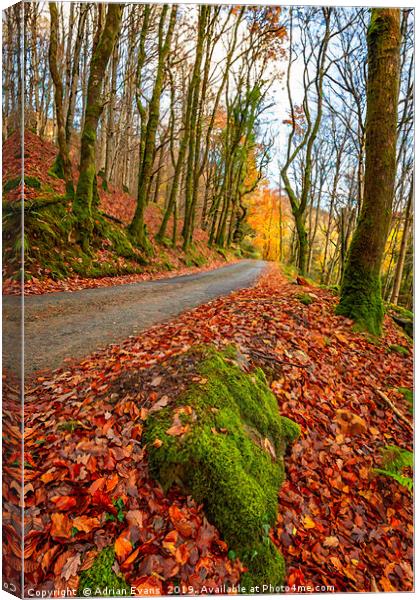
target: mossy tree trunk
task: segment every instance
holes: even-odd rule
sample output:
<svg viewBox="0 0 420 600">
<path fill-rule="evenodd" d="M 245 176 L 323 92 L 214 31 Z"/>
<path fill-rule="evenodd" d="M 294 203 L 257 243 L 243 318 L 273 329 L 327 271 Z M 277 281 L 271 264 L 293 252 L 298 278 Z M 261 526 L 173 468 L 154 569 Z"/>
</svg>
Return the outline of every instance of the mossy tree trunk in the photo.
<svg viewBox="0 0 420 600">
<path fill-rule="evenodd" d="M 102 96 L 102 89 L 106 68 L 120 30 L 123 8 L 124 4 L 109 4 L 105 24 L 101 32 L 92 55 L 87 91 L 87 97 L 81 141 L 81 154 L 79 172 L 79 178 L 73 204 L 73 210 L 76 220 L 76 228 L 79 234 L 79 240 L 84 250 L 89 252 L 94 226 L 94 215 L 98 198 L 96 186 L 96 167 L 95 162 L 96 156 L 95 149 L 98 123 L 104 107 Z"/>
<path fill-rule="evenodd" d="M 201 66 L 203 58 L 207 26 L 210 7 L 203 5 L 199 10 L 198 32 L 196 56 L 191 82 L 192 88 L 192 92 L 190 118 L 190 134 L 188 144 L 188 152 L 185 191 L 185 204 L 184 221 L 182 233 L 183 239 L 183 250 L 186 251 L 190 245 L 192 240 L 192 226 L 194 187 L 194 164 L 197 142 L 196 130 L 198 126 L 201 79 Z"/>
<path fill-rule="evenodd" d="M 396 168 L 397 114 L 400 66 L 400 10 L 387 8 L 379 9 L 374 8 L 372 12 L 368 35 L 368 76 L 367 99 L 366 140 L 366 161 L 363 203 L 360 216 L 350 248 L 344 275 L 340 303 L 337 309 L 337 313 L 354 319 L 360 327 L 374 334 L 380 334 L 382 326 L 384 312 L 381 293 L 381 267 L 391 220 Z"/>
<path fill-rule="evenodd" d="M 49 63 L 51 75 L 54 85 L 54 94 L 57 125 L 57 139 L 59 148 L 59 152 L 54 164 L 53 169 L 56 175 L 64 179 L 66 183 L 66 191 L 72 198 L 74 193 L 71 165 L 66 137 L 63 103 L 63 89 L 62 78 L 58 68 L 57 53 L 58 55 L 58 43 L 59 19 L 57 5 L 54 1 L 49 3 L 50 19 L 50 33 L 49 56 Z"/>
<path fill-rule="evenodd" d="M 144 215 L 148 200 L 148 192 L 152 176 L 156 145 L 156 134 L 159 120 L 160 108 L 160 99 L 163 87 L 166 61 L 170 50 L 173 33 L 176 21 L 177 5 L 173 5 L 171 10 L 168 27 L 165 36 L 164 29 L 169 5 L 163 5 L 159 25 L 159 54 L 154 85 L 149 107 L 147 124 L 139 171 L 137 202 L 135 214 L 129 228 L 130 233 L 138 246 L 148 253 L 151 253 L 151 246 L 146 233 Z"/>
</svg>

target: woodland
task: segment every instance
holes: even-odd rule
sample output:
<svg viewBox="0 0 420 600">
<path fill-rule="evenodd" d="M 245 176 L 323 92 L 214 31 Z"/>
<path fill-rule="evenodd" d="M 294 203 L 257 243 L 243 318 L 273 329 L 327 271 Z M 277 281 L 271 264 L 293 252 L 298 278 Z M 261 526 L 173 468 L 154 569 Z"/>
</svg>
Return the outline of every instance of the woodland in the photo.
<svg viewBox="0 0 420 600">
<path fill-rule="evenodd" d="M 94 595 L 150 595 L 228 593 L 413 591 L 413 385 L 414 13 L 410 9 L 276 6 L 30 2 L 3 10 L 3 297 L 57 298 L 56 307 L 37 316 L 47 329 L 60 312 L 61 291 L 89 300 L 97 289 L 182 277 L 215 277 L 231 266 L 262 269 L 253 282 L 232 287 L 123 340 L 117 338 L 80 357 L 70 355 L 59 368 L 34 371 L 22 381 L 17 368 L 2 368 L 5 443 L 3 508 L 4 572 L 17 595 L 30 590 L 68 590 L 67 596 Z M 88 336 L 87 316 L 79 313 L 72 326 Z M 19 402 L 25 395 L 23 422 Z"/>
</svg>

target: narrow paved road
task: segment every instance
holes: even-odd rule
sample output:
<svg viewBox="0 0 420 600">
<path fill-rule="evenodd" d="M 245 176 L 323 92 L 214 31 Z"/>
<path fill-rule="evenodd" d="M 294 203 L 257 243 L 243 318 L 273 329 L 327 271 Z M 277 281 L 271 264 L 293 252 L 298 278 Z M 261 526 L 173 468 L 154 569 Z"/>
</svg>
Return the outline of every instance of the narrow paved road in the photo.
<svg viewBox="0 0 420 600">
<path fill-rule="evenodd" d="M 25 370 L 27 374 L 42 369 L 59 367 L 65 357 L 80 358 L 108 344 L 122 341 L 128 337 L 210 300 L 252 285 L 265 266 L 264 261 L 245 260 L 212 271 L 158 280 L 109 287 L 25 297 Z M 3 300 L 3 366 L 14 370 L 17 364 L 19 348 L 19 297 L 5 296 Z"/>
</svg>

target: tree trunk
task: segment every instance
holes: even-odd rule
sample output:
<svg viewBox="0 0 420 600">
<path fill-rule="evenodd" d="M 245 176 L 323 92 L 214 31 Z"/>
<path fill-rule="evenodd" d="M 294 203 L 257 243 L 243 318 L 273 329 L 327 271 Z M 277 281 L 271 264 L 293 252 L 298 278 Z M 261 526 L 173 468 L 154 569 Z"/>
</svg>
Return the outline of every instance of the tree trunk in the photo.
<svg viewBox="0 0 420 600">
<path fill-rule="evenodd" d="M 94 226 L 94 202 L 97 197 L 96 181 L 95 150 L 98 123 L 103 110 L 102 93 L 102 85 L 107 65 L 115 44 L 120 28 L 124 4 L 109 4 L 105 23 L 92 56 L 87 91 L 86 107 L 81 142 L 81 153 L 78 184 L 73 204 L 73 211 L 76 218 L 76 225 L 79 235 L 79 240 L 84 250 L 89 252 Z"/>
<path fill-rule="evenodd" d="M 55 104 L 57 124 L 57 138 L 59 149 L 59 153 L 54 164 L 53 169 L 57 175 L 65 180 L 67 194 L 73 197 L 74 192 L 71 166 L 66 139 L 63 105 L 63 91 L 62 78 L 58 68 L 57 58 L 58 46 L 58 14 L 57 5 L 54 1 L 49 3 L 50 17 L 50 32 L 49 61 L 50 69 L 55 91 Z"/>
<path fill-rule="evenodd" d="M 68 105 L 65 128 L 66 138 L 66 142 L 68 146 L 70 145 L 76 102 L 77 89 L 79 78 L 79 64 L 85 26 L 89 5 L 80 4 L 80 13 L 79 13 L 77 34 L 72 58 L 73 62 L 70 87 L 69 92 Z"/>
<path fill-rule="evenodd" d="M 368 33 L 368 70 L 366 137 L 366 165 L 364 183 L 364 195 L 361 213 L 351 245 L 344 275 L 340 303 L 337 309 L 337 313 L 354 319 L 359 327 L 375 334 L 380 334 L 384 315 L 380 281 L 381 267 L 392 214 L 396 167 L 397 115 L 400 62 L 400 10 L 387 8 L 379 9 L 373 8 Z"/>
<path fill-rule="evenodd" d="M 410 231 L 411 219 L 411 213 L 413 198 L 413 177 L 411 178 L 410 190 L 406 210 L 404 225 L 400 249 L 396 269 L 393 287 L 390 302 L 397 305 L 401 286 L 403 271 L 407 249 L 407 245 Z"/>
<path fill-rule="evenodd" d="M 163 29 L 166 19 L 166 14 L 168 9 L 168 5 L 164 5 L 162 9 L 162 13 L 159 25 L 159 55 L 155 81 L 151 100 L 150 101 L 148 119 L 144 145 L 143 159 L 140 165 L 137 198 L 137 204 L 135 213 L 129 229 L 131 234 L 140 248 L 149 253 L 151 252 L 151 247 L 147 237 L 144 219 L 144 214 L 148 199 L 147 195 L 152 174 L 154 155 L 155 155 L 156 133 L 159 119 L 160 103 L 160 98 L 163 86 L 165 63 L 170 50 L 173 31 L 175 26 L 177 10 L 177 6 L 173 5 L 171 11 L 167 32 L 164 40 Z"/>
<path fill-rule="evenodd" d="M 191 114 L 190 132 L 188 148 L 188 153 L 186 178 L 184 222 L 183 226 L 182 235 L 184 240 L 183 245 L 183 250 L 187 251 L 192 239 L 192 227 L 194 187 L 194 167 L 197 143 L 196 132 L 198 116 L 201 76 L 200 72 L 203 55 L 207 21 L 208 17 L 209 7 L 205 6 L 201 6 L 198 27 L 198 32 L 196 56 L 191 83 L 193 88 Z"/>
</svg>

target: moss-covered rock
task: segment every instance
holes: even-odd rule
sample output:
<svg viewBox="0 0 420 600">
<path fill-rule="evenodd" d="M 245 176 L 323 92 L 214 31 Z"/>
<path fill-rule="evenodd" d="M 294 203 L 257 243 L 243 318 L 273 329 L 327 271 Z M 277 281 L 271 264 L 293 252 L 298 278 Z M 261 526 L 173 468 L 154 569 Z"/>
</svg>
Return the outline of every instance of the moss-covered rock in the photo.
<svg viewBox="0 0 420 600">
<path fill-rule="evenodd" d="M 201 350 L 201 357 L 197 364 L 197 381 L 167 407 L 149 416 L 145 433 L 148 444 L 151 472 L 167 491 L 174 482 L 204 505 L 209 518 L 218 528 L 231 548 L 241 559 L 248 569 L 244 582 L 246 589 L 264 583 L 281 584 L 284 577 L 284 561 L 268 537 L 269 530 L 276 521 L 279 489 L 284 479 L 283 456 L 287 445 L 299 435 L 299 426 L 279 414 L 277 402 L 268 386 L 263 372 L 256 368 L 250 375 L 241 370 L 235 349 L 231 348 L 224 353 L 209 348 Z M 163 443 L 153 445 L 157 438 Z"/>
<path fill-rule="evenodd" d="M 113 569 L 115 558 L 114 548 L 110 546 L 101 551 L 95 560 L 94 564 L 87 570 L 81 572 L 78 593 L 78 597 L 91 596 L 98 596 L 102 597 L 113 596 L 130 596 L 130 587 L 125 581 L 122 575 L 117 575 Z M 86 593 L 87 589 L 91 593 Z"/>
<path fill-rule="evenodd" d="M 413 325 L 414 317 L 413 312 L 403 307 L 389 303 L 387 306 L 387 312 L 391 317 L 403 330 L 409 337 L 413 338 Z"/>
</svg>

